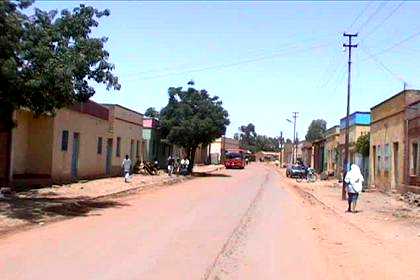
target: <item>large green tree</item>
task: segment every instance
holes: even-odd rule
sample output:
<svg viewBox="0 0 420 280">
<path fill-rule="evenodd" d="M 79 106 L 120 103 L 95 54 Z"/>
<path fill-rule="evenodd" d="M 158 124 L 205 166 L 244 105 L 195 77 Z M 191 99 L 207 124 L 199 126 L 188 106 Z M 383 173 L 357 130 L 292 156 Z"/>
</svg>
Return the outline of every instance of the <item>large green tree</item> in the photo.
<svg viewBox="0 0 420 280">
<path fill-rule="evenodd" d="M 312 121 L 309 127 L 305 138 L 306 140 L 311 142 L 315 140 L 323 138 L 325 135 L 326 130 L 326 126 L 327 124 L 325 120 L 321 119 L 317 119 Z"/>
<path fill-rule="evenodd" d="M 250 124 L 240 126 L 239 128 L 239 132 L 236 136 L 240 143 L 240 146 L 246 149 L 254 152 L 255 150 L 257 134 L 255 130 L 255 125 L 251 123 L 248 123 Z"/>
<path fill-rule="evenodd" d="M 197 90 L 190 86 L 186 91 L 181 87 L 172 87 L 168 89 L 169 99 L 167 106 L 160 111 L 160 120 L 162 137 L 171 144 L 183 147 L 185 149 L 187 156 L 190 160 L 189 170 L 191 171 L 194 163 L 195 156 L 195 152 L 198 146 L 202 144 L 206 145 L 225 134 L 226 128 L 229 124 L 228 113 L 222 106 L 222 102 L 217 96 L 211 97 L 205 89 Z"/>
<path fill-rule="evenodd" d="M 20 108 L 26 108 L 30 110 L 36 115 L 47 113 L 53 113 L 58 109 L 76 103 L 86 101 L 96 93 L 90 82 L 102 83 L 106 85 L 107 89 L 121 89 L 117 77 L 111 73 L 115 66 L 108 61 L 110 55 L 104 48 L 107 38 L 95 38 L 92 34 L 92 30 L 99 25 L 98 19 L 104 16 L 109 16 L 109 10 L 100 11 L 90 6 L 86 6 L 82 4 L 71 11 L 65 9 L 59 13 L 55 10 L 46 12 L 36 8 L 31 16 L 23 11 L 32 4 L 32 0 L 1 0 L 0 5 L 0 116 L 11 127 L 13 123 L 11 115 L 13 111 Z"/>
</svg>

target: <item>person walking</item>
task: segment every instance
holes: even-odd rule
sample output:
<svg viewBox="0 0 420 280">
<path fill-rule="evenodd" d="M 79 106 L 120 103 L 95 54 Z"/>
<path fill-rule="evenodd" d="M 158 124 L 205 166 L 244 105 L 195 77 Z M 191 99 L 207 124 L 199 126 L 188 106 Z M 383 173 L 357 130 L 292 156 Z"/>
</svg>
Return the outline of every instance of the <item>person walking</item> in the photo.
<svg viewBox="0 0 420 280">
<path fill-rule="evenodd" d="M 170 155 L 168 158 L 168 166 L 167 164 L 168 175 L 171 177 L 173 173 L 174 169 L 175 159 Z"/>
<path fill-rule="evenodd" d="M 347 185 L 348 203 L 348 207 L 347 212 L 351 212 L 356 213 L 356 209 L 358 197 L 360 192 L 362 191 L 364 179 L 361 173 L 359 166 L 355 164 L 351 164 L 350 170 L 346 175 L 344 180 Z"/>
<path fill-rule="evenodd" d="M 188 158 L 185 156 L 181 161 L 180 165 L 181 163 L 180 171 L 181 175 L 185 176 L 188 175 L 189 171 L 188 168 L 190 163 Z"/>
<path fill-rule="evenodd" d="M 125 181 L 126 183 L 129 182 L 130 176 L 130 174 L 132 163 L 128 155 L 126 155 L 124 160 L 123 161 L 121 166 L 122 166 L 124 174 Z"/>
</svg>

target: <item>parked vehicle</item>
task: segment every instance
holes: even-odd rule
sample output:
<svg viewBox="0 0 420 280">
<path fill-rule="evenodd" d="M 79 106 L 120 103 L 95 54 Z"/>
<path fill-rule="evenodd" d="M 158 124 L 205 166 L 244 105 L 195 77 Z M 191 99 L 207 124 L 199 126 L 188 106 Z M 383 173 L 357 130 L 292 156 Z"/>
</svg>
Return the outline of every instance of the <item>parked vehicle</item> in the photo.
<svg viewBox="0 0 420 280">
<path fill-rule="evenodd" d="M 286 169 L 289 171 L 286 171 L 286 176 L 288 173 L 288 177 L 292 178 L 296 178 L 305 176 L 306 175 L 306 171 L 304 167 L 305 166 L 297 165 L 291 165 L 290 168 Z"/>
<path fill-rule="evenodd" d="M 317 174 L 316 174 L 314 169 L 312 168 L 307 168 L 309 169 L 305 170 L 305 173 L 300 174 L 296 177 L 296 181 L 299 183 L 306 179 L 307 182 L 315 182 L 317 179 Z"/>
<path fill-rule="evenodd" d="M 244 169 L 246 164 L 244 156 L 245 155 L 241 152 L 231 152 L 227 151 L 225 154 L 225 157 L 224 164 L 227 169 L 232 168 Z"/>
</svg>

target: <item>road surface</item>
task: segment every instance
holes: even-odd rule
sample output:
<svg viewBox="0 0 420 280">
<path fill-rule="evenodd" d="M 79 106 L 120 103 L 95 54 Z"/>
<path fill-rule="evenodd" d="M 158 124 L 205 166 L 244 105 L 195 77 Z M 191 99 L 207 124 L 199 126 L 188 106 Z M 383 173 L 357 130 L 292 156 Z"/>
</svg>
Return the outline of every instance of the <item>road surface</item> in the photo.
<svg viewBox="0 0 420 280">
<path fill-rule="evenodd" d="M 79 217 L 47 225 L 0 239 L 0 279 L 208 279 L 280 279 L 324 279 L 325 268 L 310 227 L 306 223 L 303 215 L 291 195 L 282 188 L 277 174 L 264 166 L 254 164 L 243 170 L 227 170 L 211 176 L 196 179 L 152 192 L 139 194 L 120 199 L 121 206 L 97 211 L 86 217 Z"/>
</svg>

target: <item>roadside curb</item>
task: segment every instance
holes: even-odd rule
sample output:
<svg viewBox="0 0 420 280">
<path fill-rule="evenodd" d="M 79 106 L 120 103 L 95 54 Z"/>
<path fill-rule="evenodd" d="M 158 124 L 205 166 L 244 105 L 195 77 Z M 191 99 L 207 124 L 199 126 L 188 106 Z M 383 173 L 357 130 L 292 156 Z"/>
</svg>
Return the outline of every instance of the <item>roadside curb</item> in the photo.
<svg viewBox="0 0 420 280">
<path fill-rule="evenodd" d="M 59 207 L 64 207 L 73 205 L 77 204 L 81 202 L 88 202 L 102 199 L 111 198 L 117 198 L 127 196 L 133 194 L 139 193 L 143 191 L 153 190 L 153 188 L 162 187 L 176 184 L 181 183 L 185 181 L 196 179 L 201 177 L 195 177 L 190 175 L 190 176 L 172 178 L 165 179 L 161 182 L 145 184 L 146 185 L 136 186 L 132 188 L 124 190 L 88 198 L 80 199 L 76 199 L 70 202 L 65 202 L 59 205 Z M 59 217 L 53 217 L 37 223 L 32 223 L 28 222 L 19 225 L 8 227 L 4 229 L 0 229 L 0 239 L 7 237 L 9 235 L 34 228 L 38 226 L 42 226 L 56 222 L 62 221 L 74 218 L 78 216 L 70 217 L 65 216 Z M 220 166 L 219 167 L 206 171 L 201 173 L 212 173 L 224 169 L 224 166 Z"/>
</svg>

